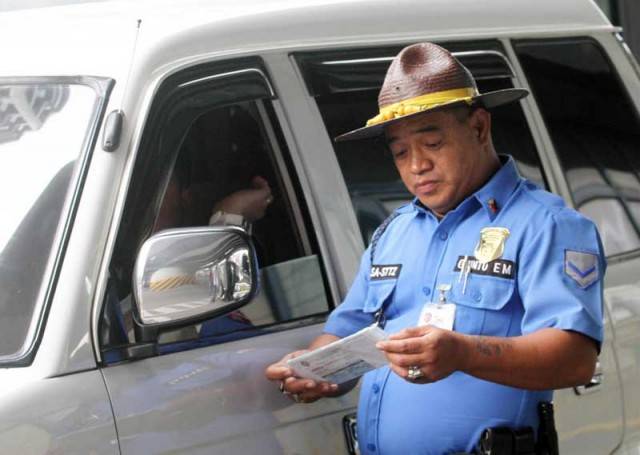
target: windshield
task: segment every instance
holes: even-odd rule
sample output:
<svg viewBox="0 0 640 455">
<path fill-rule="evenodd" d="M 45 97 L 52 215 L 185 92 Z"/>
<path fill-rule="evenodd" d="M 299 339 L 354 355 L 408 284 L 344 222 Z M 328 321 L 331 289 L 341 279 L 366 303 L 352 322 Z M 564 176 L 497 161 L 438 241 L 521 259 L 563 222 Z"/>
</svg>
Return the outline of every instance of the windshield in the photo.
<svg viewBox="0 0 640 455">
<path fill-rule="evenodd" d="M 84 85 L 35 82 L 31 83 L 4 83 L 0 82 L 0 359 L 19 355 L 27 349 L 37 326 L 62 232 L 74 175 L 99 105 L 99 94 L 91 87 Z"/>
</svg>

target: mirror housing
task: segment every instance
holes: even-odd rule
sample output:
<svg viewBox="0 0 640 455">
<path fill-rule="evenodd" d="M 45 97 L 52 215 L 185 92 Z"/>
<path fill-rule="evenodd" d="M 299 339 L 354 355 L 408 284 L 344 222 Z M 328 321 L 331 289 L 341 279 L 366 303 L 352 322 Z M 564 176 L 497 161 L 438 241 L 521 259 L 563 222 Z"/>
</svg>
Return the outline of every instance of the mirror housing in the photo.
<svg viewBox="0 0 640 455">
<path fill-rule="evenodd" d="M 137 257 L 133 273 L 133 288 L 135 299 L 135 314 L 141 333 L 147 334 L 142 341 L 151 341 L 156 338 L 159 331 L 189 325 L 227 313 L 249 302 L 258 291 L 258 269 L 255 250 L 247 233 L 242 228 L 225 226 L 172 229 L 162 231 L 149 238 L 142 246 Z"/>
</svg>

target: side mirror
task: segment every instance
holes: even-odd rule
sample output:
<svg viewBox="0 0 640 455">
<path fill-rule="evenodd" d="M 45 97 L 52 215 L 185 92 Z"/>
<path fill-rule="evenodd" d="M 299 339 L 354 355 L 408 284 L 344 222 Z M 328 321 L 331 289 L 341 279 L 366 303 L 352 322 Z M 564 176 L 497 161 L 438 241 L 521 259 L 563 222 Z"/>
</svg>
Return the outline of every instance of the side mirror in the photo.
<svg viewBox="0 0 640 455">
<path fill-rule="evenodd" d="M 255 251 L 249 237 L 243 229 L 232 227 L 203 227 L 165 230 L 153 236 L 144 243 L 138 255 L 133 274 L 136 316 L 143 328 L 168 329 L 196 323 L 231 311 L 250 301 L 256 295 L 258 284 L 258 271 Z"/>
</svg>

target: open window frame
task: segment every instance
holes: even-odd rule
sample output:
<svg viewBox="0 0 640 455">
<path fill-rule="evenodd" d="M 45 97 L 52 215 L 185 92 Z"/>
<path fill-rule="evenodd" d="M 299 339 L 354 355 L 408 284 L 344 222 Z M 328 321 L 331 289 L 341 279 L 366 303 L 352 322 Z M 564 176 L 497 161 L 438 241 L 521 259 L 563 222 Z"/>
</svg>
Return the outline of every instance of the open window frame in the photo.
<svg viewBox="0 0 640 455">
<path fill-rule="evenodd" d="M 207 346 L 323 322 L 334 305 L 324 265 L 311 223 L 303 192 L 297 178 L 279 122 L 271 102 L 277 97 L 261 58 L 253 57 L 224 62 L 211 62 L 183 70 L 170 76 L 162 82 L 152 103 L 134 167 L 123 214 L 111 262 L 108 289 L 114 287 L 118 298 L 125 296 L 135 297 L 131 294 L 131 277 L 136 257 L 135 253 L 153 233 L 153 227 L 183 143 L 194 122 L 200 117 L 213 110 L 251 103 L 255 108 L 261 136 L 269 149 L 269 160 L 275 172 L 276 185 L 281 189 L 286 202 L 288 220 L 292 226 L 300 254 L 317 258 L 320 278 L 327 306 L 322 311 L 287 317 L 274 316 L 274 321 L 257 325 L 253 328 L 203 340 L 177 340 L 165 349 L 147 351 L 143 356 L 155 355 Z M 119 345 L 114 345 L 99 336 L 103 362 L 109 364 L 135 357 L 135 345 L 144 344 L 136 335 L 132 345 L 131 339 Z M 108 291 L 103 303 L 99 327 L 101 335 L 109 305 Z"/>
</svg>

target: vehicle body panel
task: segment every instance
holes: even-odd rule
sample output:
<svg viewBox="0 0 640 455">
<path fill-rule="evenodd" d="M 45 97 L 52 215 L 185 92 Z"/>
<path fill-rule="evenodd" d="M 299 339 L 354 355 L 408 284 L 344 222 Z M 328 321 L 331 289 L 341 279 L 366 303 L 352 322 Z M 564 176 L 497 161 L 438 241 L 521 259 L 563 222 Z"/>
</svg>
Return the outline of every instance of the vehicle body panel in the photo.
<svg viewBox="0 0 640 455">
<path fill-rule="evenodd" d="M 27 23 L 34 32 L 19 44 L 4 50 L 0 75 L 98 75 L 117 80 L 106 111 L 121 110 L 125 114 L 120 146 L 112 153 L 105 153 L 97 142 L 40 346 L 32 365 L 22 369 L 0 370 L 0 385 L 7 385 L 0 410 L 4 447 L 26 447 L 32 437 L 33 454 L 53 449 L 69 453 L 92 447 L 99 453 L 118 453 L 115 421 L 122 453 L 209 452 L 276 453 L 336 453 L 343 449 L 342 417 L 356 409 L 357 389 L 341 398 L 304 406 L 295 405 L 263 378 L 264 367 L 286 353 L 307 345 L 322 330 L 322 323 L 270 333 L 249 339 L 100 368 L 101 364 L 97 334 L 110 260 L 147 114 L 160 83 L 175 72 L 198 63 L 254 55 L 262 57 L 278 97 L 273 103 L 302 188 L 336 303 L 347 293 L 364 248 L 348 191 L 317 105 L 306 89 L 291 51 L 402 44 L 422 40 L 465 40 L 500 37 L 515 68 L 518 84 L 526 87 L 526 78 L 508 44 L 512 37 L 595 36 L 609 53 L 636 105 L 640 107 L 639 78 L 613 35 L 614 29 L 595 5 L 578 0 L 529 2 L 493 1 L 490 7 L 476 0 L 411 2 L 317 1 L 310 2 L 262 1 L 216 2 L 205 6 L 191 0 L 175 6 L 166 1 L 114 2 L 57 7 L 0 15 L 0 37 L 6 43 L 20 35 Z M 640 262 L 637 254 L 610 261 L 606 284 L 606 339 L 601 356 L 605 373 L 601 389 L 578 397 L 571 388 L 556 393 L 558 425 L 563 453 L 598 453 L 614 449 L 625 436 L 620 453 L 636 453 L 640 445 L 640 292 L 637 272 Z M 553 191 L 570 200 L 568 187 L 535 102 L 530 98 L 522 103 Z"/>
<path fill-rule="evenodd" d="M 80 454 L 89 452 L 97 454 L 119 454 L 118 441 L 110 402 L 101 373 L 95 370 L 57 378 L 47 378 L 33 379 L 24 369 L 0 370 L 1 407 L 0 432 L 0 454 L 36 454 L 53 453 Z"/>
<path fill-rule="evenodd" d="M 322 325 L 290 330 L 261 337 L 259 345 L 254 338 L 112 366 L 103 370 L 112 400 L 123 454 L 154 453 L 262 453 L 267 454 L 292 453 L 339 453 L 343 450 L 342 421 L 344 414 L 355 411 L 357 390 L 334 400 L 324 400 L 302 407 L 273 390 L 274 386 L 263 378 L 264 368 L 276 358 L 280 358 L 290 351 L 292 345 L 304 346 L 321 332 Z"/>
<path fill-rule="evenodd" d="M 453 5 L 445 0 L 432 0 L 420 3 L 383 1 L 367 2 L 360 0 L 340 1 L 318 0 L 301 3 L 278 0 L 244 0 L 230 3 L 189 0 L 181 2 L 143 0 L 137 2 L 113 1 L 25 10 L 0 14 L 0 33 L 8 42 L 27 26 L 31 32 L 22 38 L 19 46 L 9 46 L 2 52 L 6 59 L 0 71 L 2 75 L 48 75 L 81 74 L 109 76 L 123 82 L 129 67 L 138 20 L 140 20 L 140 38 L 136 47 L 136 62 L 144 60 L 147 55 L 156 54 L 154 68 L 162 68 L 163 64 L 212 55 L 235 55 L 254 50 L 322 47 L 343 42 L 371 45 L 377 42 L 412 41 L 414 36 L 462 37 L 488 35 L 538 34 L 553 31 L 567 33 L 576 30 L 614 30 L 604 15 L 594 4 L 587 6 L 583 0 L 539 1 L 535 5 L 524 1 L 493 0 L 490 6 L 471 0 L 458 1 Z M 367 12 L 367 20 L 363 21 L 363 6 Z M 393 28 L 388 24 L 403 24 Z M 29 59 L 21 58 L 27 52 Z"/>
</svg>

